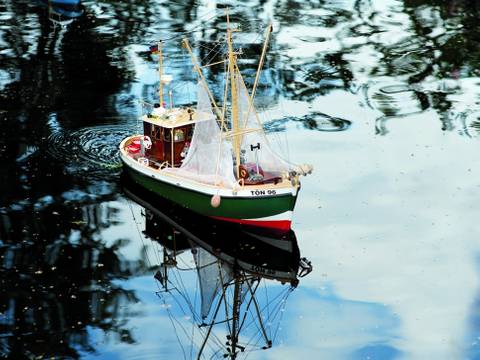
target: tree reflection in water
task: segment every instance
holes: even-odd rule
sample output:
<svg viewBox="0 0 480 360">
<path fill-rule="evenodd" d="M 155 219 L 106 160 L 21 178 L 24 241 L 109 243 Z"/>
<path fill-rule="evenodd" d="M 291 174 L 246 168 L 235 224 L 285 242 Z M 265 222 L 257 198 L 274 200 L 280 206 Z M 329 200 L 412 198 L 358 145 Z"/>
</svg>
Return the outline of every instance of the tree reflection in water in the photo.
<svg viewBox="0 0 480 360">
<path fill-rule="evenodd" d="M 78 351 L 95 351 L 88 334 L 88 328 L 97 328 L 116 335 L 119 342 L 134 342 L 130 331 L 124 327 L 125 317 L 134 315 L 129 312 L 128 305 L 137 301 L 134 291 L 123 289 L 119 282 L 111 281 L 126 278 L 144 270 L 143 261 L 129 262 L 118 256 L 118 249 L 128 243 L 123 239 L 118 239 L 110 246 L 106 246 L 100 232 L 110 225 L 117 209 L 106 204 L 75 203 L 69 206 L 49 206 L 38 211 L 34 210 L 28 218 L 23 212 L 12 212 L 0 216 L 1 221 L 0 276 L 0 331 L 3 335 L 0 340 L 0 355 L 16 358 L 21 355 L 29 357 L 39 357 L 78 358 Z"/>
</svg>

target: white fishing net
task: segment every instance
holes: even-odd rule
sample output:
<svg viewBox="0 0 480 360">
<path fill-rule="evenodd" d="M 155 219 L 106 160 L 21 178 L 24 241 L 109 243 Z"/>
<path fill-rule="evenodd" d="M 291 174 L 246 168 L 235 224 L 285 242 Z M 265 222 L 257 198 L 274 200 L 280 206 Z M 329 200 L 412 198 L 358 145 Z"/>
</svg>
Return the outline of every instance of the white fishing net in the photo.
<svg viewBox="0 0 480 360">
<path fill-rule="evenodd" d="M 250 104 L 248 92 L 245 86 L 240 74 L 238 74 L 237 86 L 238 90 L 238 104 L 240 129 L 260 129 L 260 131 L 251 132 L 243 135 L 241 144 L 242 162 L 249 164 L 259 165 L 262 170 L 269 173 L 279 175 L 283 172 L 287 172 L 294 166 L 280 157 L 272 150 L 269 144 L 261 125 L 256 117 L 255 109 L 253 107 L 249 108 Z"/>
<path fill-rule="evenodd" d="M 209 120 L 199 122 L 195 124 L 194 132 L 188 153 L 183 162 L 180 168 L 173 168 L 165 169 L 165 171 L 172 172 L 187 178 L 208 184 L 219 185 L 230 188 L 234 186 L 235 182 L 233 169 L 232 150 L 231 143 L 227 141 L 222 141 L 222 133 L 220 128 L 213 113 L 209 97 L 203 85 L 199 82 L 197 86 L 198 91 L 197 110 L 211 115 Z"/>
<path fill-rule="evenodd" d="M 187 155 L 179 168 L 168 168 L 163 171 L 177 174 L 185 178 L 189 178 L 203 183 L 233 188 L 236 183 L 234 168 L 234 158 L 231 139 L 222 139 L 222 132 L 213 113 L 211 103 L 206 90 L 202 84 L 198 83 L 197 111 L 208 114 L 210 119 L 196 123 L 191 143 Z M 241 150 L 240 163 L 246 166 L 251 175 L 260 173 L 269 178 L 279 177 L 295 168 L 295 165 L 291 164 L 277 155 L 271 148 L 261 125 L 257 119 L 255 109 L 250 108 L 249 95 L 239 73 L 237 79 L 239 127 L 240 132 L 248 131 L 240 135 L 241 143 Z M 247 132 L 252 129 L 257 131 Z"/>
<path fill-rule="evenodd" d="M 203 320 L 207 318 L 213 303 L 220 291 L 222 286 L 230 282 L 233 278 L 233 272 L 231 267 L 221 262 L 214 256 L 205 250 L 197 246 L 194 258 L 198 273 L 201 297 L 201 316 Z"/>
</svg>

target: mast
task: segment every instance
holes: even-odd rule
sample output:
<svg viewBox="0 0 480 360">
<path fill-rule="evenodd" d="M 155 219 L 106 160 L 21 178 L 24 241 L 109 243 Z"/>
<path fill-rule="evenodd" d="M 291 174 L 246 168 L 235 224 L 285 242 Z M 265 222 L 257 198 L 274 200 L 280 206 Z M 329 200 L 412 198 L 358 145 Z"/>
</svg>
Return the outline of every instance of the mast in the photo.
<svg viewBox="0 0 480 360">
<path fill-rule="evenodd" d="M 262 122 L 261 122 L 255 109 L 254 108 L 254 98 L 258 84 L 261 72 L 263 66 L 270 37 L 270 36 L 273 31 L 273 25 L 270 23 L 266 31 L 265 40 L 263 46 L 261 55 L 257 69 L 256 76 L 254 82 L 253 88 L 250 96 L 248 99 L 248 109 L 244 128 L 246 128 L 249 117 L 252 110 L 258 123 L 262 128 Z M 241 78 L 243 86 L 246 88 L 244 81 L 243 83 L 243 78 Z"/>
<path fill-rule="evenodd" d="M 260 75 L 263 65 L 268 44 L 270 35 L 272 33 L 273 29 L 273 25 L 270 23 L 267 29 L 266 34 L 266 39 L 265 39 L 257 71 L 256 76 L 253 87 L 250 99 L 250 103 L 253 104 L 253 101 Z M 252 105 L 250 105 L 249 111 L 250 113 L 250 109 Z"/>
<path fill-rule="evenodd" d="M 235 275 L 234 294 L 234 299 L 232 312 L 233 322 L 232 320 L 231 339 L 231 359 L 236 359 L 236 351 L 238 339 L 238 334 L 239 322 L 238 320 L 240 308 L 240 280 L 238 276 L 239 275 Z"/>
<path fill-rule="evenodd" d="M 159 59 L 159 81 L 160 79 L 159 86 L 159 98 L 160 106 L 163 107 L 163 85 L 162 81 L 163 65 L 162 45 L 162 41 L 159 41 L 157 47 L 158 45 Z"/>
<path fill-rule="evenodd" d="M 227 10 L 227 39 L 228 47 L 231 90 L 231 105 L 232 127 L 232 131 L 234 135 L 233 140 L 233 148 L 235 153 L 236 161 L 236 167 L 235 172 L 238 180 L 239 177 L 240 155 L 240 139 L 238 135 L 239 126 L 238 119 L 237 89 L 235 75 L 235 58 L 233 50 L 232 39 L 232 31 L 230 27 L 229 15 Z"/>
</svg>

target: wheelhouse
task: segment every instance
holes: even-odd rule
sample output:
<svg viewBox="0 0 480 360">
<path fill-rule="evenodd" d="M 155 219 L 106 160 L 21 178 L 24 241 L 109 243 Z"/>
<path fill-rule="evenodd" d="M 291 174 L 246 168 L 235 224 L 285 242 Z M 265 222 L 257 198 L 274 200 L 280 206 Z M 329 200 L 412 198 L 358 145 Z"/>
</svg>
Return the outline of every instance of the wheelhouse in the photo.
<svg viewBox="0 0 480 360">
<path fill-rule="evenodd" d="M 149 137 L 151 141 L 151 147 L 145 150 L 145 157 L 155 164 L 171 167 L 177 167 L 181 165 L 187 154 L 192 139 L 194 124 L 198 117 L 195 111 L 189 107 L 185 109 L 172 109 L 158 115 L 154 113 L 142 117 L 143 125 L 144 135 Z"/>
</svg>

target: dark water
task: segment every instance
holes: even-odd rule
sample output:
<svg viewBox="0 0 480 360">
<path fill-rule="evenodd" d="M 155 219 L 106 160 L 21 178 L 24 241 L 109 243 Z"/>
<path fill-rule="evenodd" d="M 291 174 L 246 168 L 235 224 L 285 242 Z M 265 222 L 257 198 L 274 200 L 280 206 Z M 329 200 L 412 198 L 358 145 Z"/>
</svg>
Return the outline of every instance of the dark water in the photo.
<svg viewBox="0 0 480 360">
<path fill-rule="evenodd" d="M 272 349 L 244 354 L 251 359 L 473 359 L 480 358 L 480 181 L 480 99 L 479 94 L 480 56 L 479 5 L 477 1 L 273 1 L 228 2 L 231 16 L 242 28 L 237 43 L 244 50 L 240 62 L 248 83 L 252 83 L 265 24 L 273 20 L 274 32 L 257 99 L 271 138 L 291 161 L 313 163 L 315 173 L 303 181 L 293 225 L 301 254 L 312 262 L 314 269 L 289 296 Z M 159 38 L 189 37 L 200 59 L 207 56 L 225 25 L 224 2 L 85 1 L 69 15 L 74 20 L 64 27 L 49 20 L 54 16 L 42 2 L 5 0 L 0 5 L 0 359 L 93 358 L 117 359 L 190 358 L 182 349 L 186 341 L 176 337 L 168 314 L 175 301 L 165 303 L 156 295 L 157 285 L 152 275 L 156 264 L 156 245 L 145 237 L 146 215 L 142 206 L 125 196 L 121 185 L 117 145 L 121 139 L 136 130 L 141 99 L 154 100 L 156 89 L 156 61 L 147 50 Z M 166 67 L 178 80 L 176 102 L 184 105 L 196 100 L 187 95 L 196 80 L 185 53 L 173 46 L 166 49 Z M 207 69 L 207 80 L 213 85 L 222 74 Z M 282 284 L 272 281 L 267 286 L 276 291 Z"/>
</svg>

